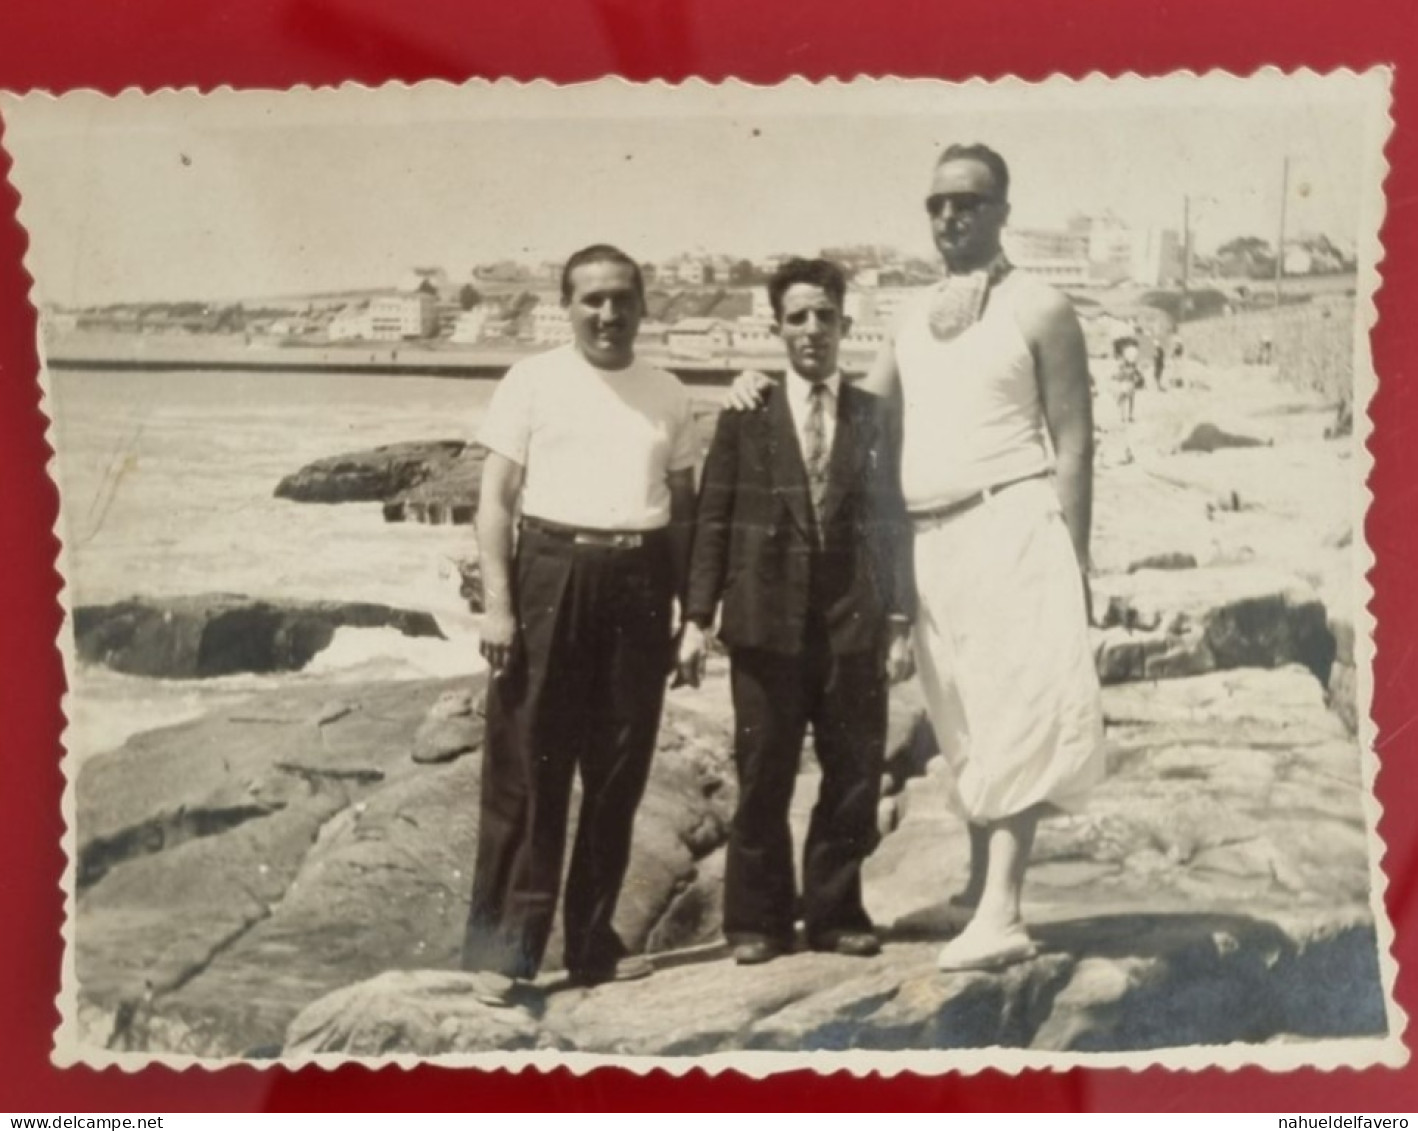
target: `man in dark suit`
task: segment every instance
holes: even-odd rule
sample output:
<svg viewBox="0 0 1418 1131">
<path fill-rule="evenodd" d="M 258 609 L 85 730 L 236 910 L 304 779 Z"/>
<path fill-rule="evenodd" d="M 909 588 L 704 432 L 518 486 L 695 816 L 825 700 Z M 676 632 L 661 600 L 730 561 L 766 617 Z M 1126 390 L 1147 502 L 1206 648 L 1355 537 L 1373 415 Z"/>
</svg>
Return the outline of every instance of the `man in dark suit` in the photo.
<svg viewBox="0 0 1418 1131">
<path fill-rule="evenodd" d="M 804 849 L 802 910 L 809 947 L 862 957 L 881 949 L 861 899 L 860 867 L 877 842 L 876 818 L 884 754 L 888 681 L 910 675 L 909 635 L 914 599 L 907 520 L 899 486 L 897 446 L 884 403 L 842 382 L 837 367 L 840 342 L 850 323 L 844 314 L 845 280 L 839 267 L 825 260 L 791 260 L 768 283 L 777 331 L 785 346 L 790 369 L 759 410 L 722 414 L 707 459 L 699 498 L 679 660 L 680 678 L 696 684 L 702 672 L 706 633 L 721 603 L 720 636 L 730 650 L 739 798 L 726 857 L 724 927 L 739 965 L 765 962 L 792 949 L 796 900 L 789 810 L 806 728 L 810 723 L 823 778 Z"/>
</svg>

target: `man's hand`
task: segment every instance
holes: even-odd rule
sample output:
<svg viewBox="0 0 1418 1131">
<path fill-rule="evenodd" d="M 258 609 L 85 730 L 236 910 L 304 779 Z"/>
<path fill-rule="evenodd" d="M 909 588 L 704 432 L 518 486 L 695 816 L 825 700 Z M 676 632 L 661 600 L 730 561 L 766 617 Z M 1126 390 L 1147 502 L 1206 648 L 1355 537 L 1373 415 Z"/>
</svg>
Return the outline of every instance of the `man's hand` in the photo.
<svg viewBox="0 0 1418 1131">
<path fill-rule="evenodd" d="M 693 622 L 685 622 L 681 633 L 675 672 L 674 686 L 686 685 L 697 688 L 701 684 L 704 673 L 707 649 L 704 632 L 698 624 Z"/>
<path fill-rule="evenodd" d="M 749 370 L 738 374 L 731 386 L 725 404 L 726 408 L 736 411 L 751 411 L 761 407 L 764 402 L 764 391 L 774 384 L 771 378 L 758 371 Z"/>
<path fill-rule="evenodd" d="M 516 620 L 509 610 L 490 610 L 485 613 L 481 631 L 480 650 L 494 677 L 500 675 L 507 665 L 516 633 Z"/>
<path fill-rule="evenodd" d="M 915 673 L 915 667 L 911 639 L 911 626 L 907 623 L 892 621 L 886 656 L 886 675 L 891 684 L 900 683 L 910 678 Z"/>
</svg>

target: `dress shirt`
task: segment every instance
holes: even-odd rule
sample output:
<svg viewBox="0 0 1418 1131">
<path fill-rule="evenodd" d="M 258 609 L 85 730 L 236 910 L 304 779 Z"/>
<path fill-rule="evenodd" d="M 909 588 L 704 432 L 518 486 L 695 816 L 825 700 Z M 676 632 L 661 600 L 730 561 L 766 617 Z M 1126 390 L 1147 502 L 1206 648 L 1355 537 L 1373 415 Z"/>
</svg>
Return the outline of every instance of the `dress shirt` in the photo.
<svg viewBox="0 0 1418 1131">
<path fill-rule="evenodd" d="M 811 407 L 812 382 L 790 370 L 785 378 L 785 386 L 788 402 L 801 452 L 806 462 L 808 453 L 806 428 Z M 821 383 L 826 389 L 824 405 L 824 433 L 826 450 L 830 456 L 833 446 L 837 422 L 838 399 L 841 383 L 840 373 L 834 373 Z"/>
</svg>

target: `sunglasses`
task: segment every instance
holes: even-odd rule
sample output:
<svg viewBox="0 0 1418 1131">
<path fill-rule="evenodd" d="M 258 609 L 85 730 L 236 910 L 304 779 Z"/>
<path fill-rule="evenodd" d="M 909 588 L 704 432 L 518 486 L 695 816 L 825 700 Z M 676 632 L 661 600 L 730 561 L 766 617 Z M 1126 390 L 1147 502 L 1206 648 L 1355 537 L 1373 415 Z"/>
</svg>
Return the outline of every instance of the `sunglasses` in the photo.
<svg viewBox="0 0 1418 1131">
<path fill-rule="evenodd" d="M 933 218 L 938 217 L 949 203 L 953 215 L 969 215 L 977 212 L 986 205 L 998 202 L 995 198 L 975 193 L 936 193 L 926 197 L 925 204 L 926 212 Z"/>
</svg>

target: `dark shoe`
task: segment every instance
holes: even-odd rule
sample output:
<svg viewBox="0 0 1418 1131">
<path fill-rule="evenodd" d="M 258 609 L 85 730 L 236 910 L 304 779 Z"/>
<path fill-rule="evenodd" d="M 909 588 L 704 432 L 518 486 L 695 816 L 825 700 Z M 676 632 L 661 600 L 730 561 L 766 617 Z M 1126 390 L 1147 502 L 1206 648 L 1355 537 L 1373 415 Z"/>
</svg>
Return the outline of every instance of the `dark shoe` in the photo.
<svg viewBox="0 0 1418 1131">
<path fill-rule="evenodd" d="M 791 948 L 783 943 L 772 939 L 762 938 L 758 939 L 750 939 L 734 944 L 732 951 L 732 956 L 735 963 L 743 966 L 763 964 L 788 953 Z"/>
<path fill-rule="evenodd" d="M 650 960 L 640 955 L 632 955 L 621 958 L 614 966 L 584 970 L 568 970 L 568 978 L 573 986 L 590 987 L 613 982 L 623 982 L 639 980 L 650 977 L 656 969 Z"/>
<path fill-rule="evenodd" d="M 853 957 L 872 957 L 881 953 L 881 945 L 876 933 L 867 931 L 841 931 L 829 933 L 813 942 L 812 949 L 825 952 L 830 952 Z"/>
</svg>

